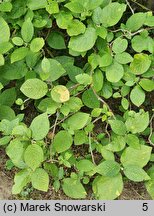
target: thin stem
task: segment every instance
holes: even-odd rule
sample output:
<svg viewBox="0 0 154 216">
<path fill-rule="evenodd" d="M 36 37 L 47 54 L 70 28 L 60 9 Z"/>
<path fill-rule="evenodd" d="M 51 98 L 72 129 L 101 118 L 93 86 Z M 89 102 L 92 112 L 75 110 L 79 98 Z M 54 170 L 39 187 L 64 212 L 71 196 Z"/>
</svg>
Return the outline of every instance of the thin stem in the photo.
<svg viewBox="0 0 154 216">
<path fill-rule="evenodd" d="M 30 98 L 28 98 L 24 100 L 23 103 L 25 103 L 30 100 L 32 99 Z"/>
<path fill-rule="evenodd" d="M 57 112 L 56 115 L 55 123 L 54 124 L 52 134 L 53 134 L 52 139 L 53 142 L 54 137 L 57 124 L 57 123 L 59 116 L 59 112 Z"/>
<path fill-rule="evenodd" d="M 48 48 L 47 47 L 45 48 L 48 54 L 49 54 L 51 58 L 54 58 L 54 56 Z"/>
<path fill-rule="evenodd" d="M 94 158 L 93 152 L 92 152 L 91 139 L 91 133 L 89 133 L 89 147 L 90 151 L 93 164 L 97 165 L 96 164 Z"/>
<path fill-rule="evenodd" d="M 52 162 L 59 163 L 59 161 L 54 159 L 51 159 L 46 162 L 48 163 Z"/>
<path fill-rule="evenodd" d="M 154 28 L 144 28 L 146 29 L 141 29 L 136 32 L 132 33 L 131 32 L 131 36 L 133 36 L 146 30 L 153 30 Z"/>
<path fill-rule="evenodd" d="M 107 103 L 99 96 L 93 88 L 92 89 L 93 91 L 98 100 L 100 101 L 107 106 L 109 111 L 111 112 L 113 117 L 115 118 L 113 119 L 116 119 L 114 113 L 113 112 Z"/>
<path fill-rule="evenodd" d="M 153 124 L 154 114 L 153 114 L 150 120 L 150 134 L 148 138 L 148 140 L 150 144 L 150 145 L 154 146 L 154 144 L 151 140 L 151 139 L 153 132 Z"/>
<path fill-rule="evenodd" d="M 59 116 L 59 111 L 58 113 L 57 111 L 56 116 L 55 122 L 53 126 L 52 136 L 50 150 L 50 156 L 51 158 L 50 158 L 52 162 L 52 154 L 53 141 L 56 129 L 57 123 Z"/>
<path fill-rule="evenodd" d="M 139 3 L 135 0 L 129 0 L 131 1 L 139 6 L 145 10 L 150 11 L 150 9 Z"/>
<path fill-rule="evenodd" d="M 153 30 L 154 28 L 153 27 L 147 28 L 141 29 L 133 33 L 130 32 L 130 31 L 122 29 L 112 30 L 110 31 L 114 33 L 121 31 L 123 32 L 123 35 L 119 36 L 121 37 L 127 35 L 125 34 L 130 34 L 128 35 L 133 36 L 142 32 L 146 30 Z M 112 43 L 109 45 L 112 45 L 113 41 Z"/>
<path fill-rule="evenodd" d="M 101 119 L 103 118 L 101 116 L 92 121 L 93 125 L 95 123 Z"/>
<path fill-rule="evenodd" d="M 68 89 L 70 90 L 73 90 L 79 86 L 81 84 L 76 84 L 72 86 Z"/>
<path fill-rule="evenodd" d="M 57 126 L 63 122 L 68 118 L 74 114 L 76 113 L 72 113 L 70 114 L 69 115 L 65 117 L 61 120 L 58 122 L 57 122 L 56 126 L 57 124 Z M 54 128 L 54 126 L 53 124 L 50 128 L 50 130 Z"/>
<path fill-rule="evenodd" d="M 45 38 L 45 42 L 46 41 L 48 37 L 51 32 L 51 28 L 50 28 L 47 33 Z"/>
<path fill-rule="evenodd" d="M 107 129 L 108 128 L 108 124 L 107 122 L 105 129 L 106 134 L 108 135 L 109 141 L 110 142 L 111 141 L 111 137 L 110 134 Z"/>
<path fill-rule="evenodd" d="M 133 15 L 134 13 L 134 11 L 131 6 L 128 0 L 125 0 L 132 13 Z"/>
</svg>

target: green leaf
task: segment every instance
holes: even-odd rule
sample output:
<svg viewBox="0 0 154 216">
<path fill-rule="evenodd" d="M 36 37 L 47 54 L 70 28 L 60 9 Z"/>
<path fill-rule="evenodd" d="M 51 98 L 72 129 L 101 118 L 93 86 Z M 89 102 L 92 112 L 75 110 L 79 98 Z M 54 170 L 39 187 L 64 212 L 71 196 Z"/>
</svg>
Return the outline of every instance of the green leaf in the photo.
<svg viewBox="0 0 154 216">
<path fill-rule="evenodd" d="M 92 76 L 92 81 L 93 87 L 96 92 L 98 92 L 102 89 L 104 81 L 104 77 L 102 71 L 98 69 L 96 70 L 95 70 L 94 74 Z"/>
<path fill-rule="evenodd" d="M 133 73 L 137 75 L 139 75 L 145 73 L 149 68 L 151 64 L 151 61 L 148 55 L 146 54 L 139 53 L 141 54 L 136 54 L 134 55 L 134 59 L 132 63 L 130 64 L 130 68 Z"/>
<path fill-rule="evenodd" d="M 10 14 L 9 15 L 11 19 L 17 19 L 24 15 L 26 12 L 26 5 L 27 1 L 22 2 L 17 0 L 14 2 L 13 3 L 13 7 Z M 19 9 L 20 7 L 20 11 Z"/>
<path fill-rule="evenodd" d="M 32 124 L 31 122 L 30 128 L 32 131 L 32 138 L 35 140 L 42 140 L 47 135 L 49 131 L 49 126 L 50 128 L 48 117 L 46 113 L 42 113 L 44 114 L 39 115 L 33 119 Z"/>
<path fill-rule="evenodd" d="M 65 86 L 61 85 L 58 85 L 54 87 L 51 91 L 51 96 L 54 101 L 58 103 L 63 103 L 69 100 L 70 98 L 70 94 L 68 90 Z"/>
<path fill-rule="evenodd" d="M 136 52 L 143 52 L 141 51 L 146 50 L 152 53 L 153 53 L 154 47 L 154 42 L 152 38 L 151 37 L 147 37 L 139 35 L 135 36 L 131 41 L 132 45 L 132 47 Z"/>
<path fill-rule="evenodd" d="M 107 29 L 106 28 L 102 26 L 98 26 L 96 30 L 97 35 L 103 39 L 105 39 L 107 36 Z"/>
<path fill-rule="evenodd" d="M 114 153 L 106 149 L 104 145 L 103 147 L 101 144 L 101 147 L 99 151 L 104 159 L 107 160 L 113 160 L 114 162 Z"/>
<path fill-rule="evenodd" d="M 129 107 L 129 102 L 126 98 L 122 98 L 121 103 L 122 106 L 126 111 Z"/>
<path fill-rule="evenodd" d="M 5 63 L 5 59 L 3 55 L 1 53 L 0 56 L 0 66 L 3 66 Z"/>
<path fill-rule="evenodd" d="M 40 53 L 38 52 L 39 53 L 34 53 L 31 51 L 29 51 L 28 55 L 26 57 L 26 63 L 29 68 L 33 68 L 37 63 L 40 57 Z M 30 76 L 32 78 L 35 78 L 36 77 L 36 72 L 32 71 L 30 71 L 29 74 L 33 74 L 33 76 L 32 77 Z M 34 76 L 35 73 L 35 77 Z"/>
<path fill-rule="evenodd" d="M 51 114 L 51 115 L 57 112 L 55 111 L 61 106 L 59 105 L 61 104 L 57 103 L 50 98 L 44 98 L 46 99 L 42 99 L 37 108 L 41 111 L 43 112 L 47 112 L 47 114 Z"/>
<path fill-rule="evenodd" d="M 106 67 L 112 64 L 113 58 L 111 54 L 109 53 L 105 53 L 107 54 L 102 54 L 104 55 L 100 56 L 99 61 L 99 66 L 102 67 Z"/>
<path fill-rule="evenodd" d="M 13 139 L 15 140 L 12 140 L 8 146 L 7 145 L 6 152 L 7 154 L 14 164 L 16 166 L 19 168 L 21 168 L 21 169 L 25 167 L 25 165 L 23 159 L 23 155 L 25 150 L 24 145 L 24 144 L 17 139 Z"/>
<path fill-rule="evenodd" d="M 12 4 L 9 2 L 1 2 L 0 7 L 0 11 L 3 12 L 10 12 L 12 9 Z"/>
<path fill-rule="evenodd" d="M 83 34 L 85 32 L 86 28 L 84 24 L 78 20 L 77 19 L 73 19 L 75 20 L 72 20 L 69 24 L 67 28 L 67 32 L 69 36 L 76 36 L 80 34 Z"/>
<path fill-rule="evenodd" d="M 74 2 L 70 2 L 66 4 L 65 3 L 65 7 L 69 9 L 71 12 L 76 13 L 80 13 L 84 12 L 84 8 L 82 4 L 82 2 L 78 1 L 72 1 Z"/>
<path fill-rule="evenodd" d="M 84 144 L 88 142 L 88 138 L 85 132 L 86 131 L 78 130 L 76 132 L 75 130 L 74 137 L 74 144 L 76 145 L 80 145 Z"/>
<path fill-rule="evenodd" d="M 120 164 L 119 164 L 113 160 L 107 160 L 103 162 L 98 165 L 96 169 L 97 173 L 98 173 L 104 176 L 113 177 L 117 175 L 120 171 Z"/>
<path fill-rule="evenodd" d="M 15 174 L 14 180 L 14 184 L 12 190 L 12 194 L 19 194 L 23 189 L 30 181 L 30 177 L 31 173 L 29 169 L 25 169 L 23 170 L 22 170 Z"/>
<path fill-rule="evenodd" d="M 90 85 L 92 81 L 92 80 L 91 76 L 85 73 L 81 74 L 80 74 L 75 77 L 78 83 L 82 85 L 86 85 L 84 86 L 89 85 Z"/>
<path fill-rule="evenodd" d="M 42 149 L 39 145 L 35 144 L 30 144 L 32 145 L 29 145 L 25 151 L 24 156 L 25 163 L 26 163 L 28 167 L 30 167 L 33 171 L 40 166 L 44 159 L 44 154 Z"/>
<path fill-rule="evenodd" d="M 69 65 L 67 69 L 67 72 L 70 79 L 72 81 L 75 83 L 77 83 L 77 81 L 75 77 L 80 74 L 84 73 L 84 71 L 79 67 L 77 67 L 73 65 Z"/>
<path fill-rule="evenodd" d="M 8 106 L 4 105 L 0 105 L 0 120 L 5 119 L 9 120 L 13 120 L 15 117 L 15 113 L 13 109 L 12 109 Z"/>
<path fill-rule="evenodd" d="M 104 0 L 86 0 L 84 1 L 80 0 L 76 0 L 72 2 L 66 4 L 65 7 L 66 7 L 71 11 L 74 13 L 82 13 L 86 10 L 88 11 L 93 10 L 102 4 Z"/>
<path fill-rule="evenodd" d="M 141 105 L 145 100 L 145 94 L 141 87 L 137 85 L 138 86 L 135 86 L 132 90 L 130 94 L 130 98 L 133 104 L 137 106 L 137 107 L 141 106 Z"/>
<path fill-rule="evenodd" d="M 70 108 L 65 104 L 63 104 L 60 109 L 60 112 L 65 116 L 67 116 L 70 112 Z"/>
<path fill-rule="evenodd" d="M 141 28 L 144 23 L 146 19 L 147 14 L 145 13 L 138 12 L 140 13 L 136 13 L 131 16 L 127 21 L 126 24 L 127 29 L 131 31 L 131 32 L 135 32 L 136 31 L 140 28 Z"/>
<path fill-rule="evenodd" d="M 0 44 L 5 43 L 3 42 L 8 42 L 10 37 L 10 30 L 8 25 L 6 21 L 1 17 L 0 18 L 0 24 L 1 28 L 0 29 Z"/>
<path fill-rule="evenodd" d="M 99 117 L 100 116 L 102 112 L 102 108 L 94 108 L 91 113 L 91 116 L 94 117 Z"/>
<path fill-rule="evenodd" d="M 4 105 L 9 106 L 11 107 L 15 101 L 16 99 L 16 89 L 14 88 L 9 88 L 11 89 L 7 89 L 3 91 L 0 95 L 0 104 Z"/>
<path fill-rule="evenodd" d="M 101 96 L 102 96 L 107 99 L 111 97 L 113 92 L 111 85 L 109 82 L 104 82 L 104 84 L 101 92 Z"/>
<path fill-rule="evenodd" d="M 146 16 L 146 21 L 145 19 L 144 25 L 146 25 L 152 27 L 154 26 L 154 16 Z"/>
<path fill-rule="evenodd" d="M 89 117 L 90 115 L 86 113 L 80 112 L 77 113 L 68 118 L 66 121 L 67 126 L 72 130 L 77 130 L 81 129 L 86 126 L 87 122 L 88 124 Z"/>
<path fill-rule="evenodd" d="M 47 74 L 48 74 L 50 70 L 50 65 L 51 67 L 49 59 L 45 57 L 44 57 L 41 63 L 41 67 L 44 73 Z"/>
<path fill-rule="evenodd" d="M 99 108 L 100 106 L 100 102 L 96 96 L 91 88 L 87 90 L 82 94 L 82 100 L 85 106 L 89 107 L 90 108 Z"/>
<path fill-rule="evenodd" d="M 72 136 L 66 131 L 62 130 L 60 131 L 55 135 L 54 139 L 53 144 L 52 144 L 54 148 L 56 151 L 56 152 L 60 153 L 65 151 L 69 149 L 71 146 L 73 142 Z"/>
<path fill-rule="evenodd" d="M 119 174 L 113 177 L 101 176 L 97 176 L 94 180 L 92 184 L 92 188 L 96 199 L 103 200 L 112 200 L 116 198 L 122 193 L 123 187 L 123 183 L 121 174 Z"/>
<path fill-rule="evenodd" d="M 101 24 L 102 9 L 101 7 L 100 7 L 97 8 L 93 11 L 92 18 L 93 21 L 97 26 L 98 24 L 97 29 L 101 28 L 100 24 Z M 106 32 L 106 36 L 105 37 L 107 36 L 107 30 Z M 104 26 L 103 27 L 104 29 Z"/>
<path fill-rule="evenodd" d="M 85 8 L 87 8 L 87 10 L 93 10 L 99 6 L 101 6 L 104 2 L 104 0 L 85 0 L 87 1 L 83 1 L 83 2 L 87 2 L 87 4 L 85 4 Z M 82 0 L 80 1 L 82 2 Z"/>
<path fill-rule="evenodd" d="M 50 59 L 49 62 L 50 60 L 50 72 L 49 70 L 50 73 L 49 80 L 54 81 L 61 77 L 62 75 L 66 73 L 65 69 L 63 67 L 58 61 L 54 59 Z"/>
<path fill-rule="evenodd" d="M 47 4 L 47 0 L 37 0 L 37 5 L 35 0 L 28 0 L 27 5 L 31 10 L 36 10 L 40 9 L 45 8 Z"/>
<path fill-rule="evenodd" d="M 125 97 L 126 96 L 129 94 L 130 90 L 130 86 L 124 85 L 123 87 L 122 85 L 121 92 L 121 96 Z M 133 84 L 134 84 L 134 83 L 133 82 Z"/>
<path fill-rule="evenodd" d="M 80 198 L 85 198 L 87 194 L 83 186 L 80 182 L 81 181 L 71 178 L 65 178 L 63 181 L 62 188 L 65 194 L 70 197 L 75 199 L 79 198 L 82 199 Z"/>
<path fill-rule="evenodd" d="M 32 185 L 35 189 L 46 192 L 48 191 L 49 183 L 49 178 L 48 174 L 45 170 L 41 168 L 38 168 L 32 173 L 31 178 Z"/>
<path fill-rule="evenodd" d="M 124 166 L 130 165 L 134 165 L 138 166 L 142 168 L 149 162 L 151 154 L 152 148 L 148 146 L 141 145 L 141 148 L 139 149 L 135 149 L 131 147 L 127 147 L 123 152 L 121 156 L 121 162 L 123 165 Z"/>
<path fill-rule="evenodd" d="M 121 53 L 125 51 L 127 49 L 128 45 L 128 41 L 125 39 L 123 39 L 119 37 L 120 38 L 116 38 L 113 43 L 112 50 L 116 53 Z"/>
<path fill-rule="evenodd" d="M 90 27 L 88 27 L 85 32 L 85 33 L 78 36 L 74 36 L 70 39 L 68 47 L 74 51 L 80 52 L 84 52 L 89 50 L 93 47 L 95 43 L 97 38 L 96 31 L 94 28 Z"/>
<path fill-rule="evenodd" d="M 136 182 L 140 182 L 150 180 L 150 178 L 146 172 L 139 166 L 135 165 L 129 165 L 125 167 L 124 168 L 124 173 L 126 177 L 132 181 Z"/>
<path fill-rule="evenodd" d="M 59 13 L 59 7 L 58 2 L 54 1 L 51 2 L 51 0 L 48 5 L 46 7 L 47 12 L 50 14 L 54 14 Z"/>
<path fill-rule="evenodd" d="M 39 52 L 43 47 L 45 43 L 43 38 L 34 38 L 31 43 L 30 46 L 30 50 L 35 53 L 35 52 Z"/>
<path fill-rule="evenodd" d="M 141 145 L 140 147 L 140 143 L 139 140 L 137 136 L 133 134 L 130 134 L 126 135 L 125 139 L 126 137 L 126 143 L 131 147 L 135 149 L 140 149 Z"/>
<path fill-rule="evenodd" d="M 127 128 L 127 130 L 133 133 L 133 134 L 137 133 L 141 133 L 142 132 L 148 127 L 149 123 L 149 113 L 147 112 L 143 112 L 141 113 L 135 113 L 134 116 L 129 116 L 126 121 L 125 124 Z"/>
<path fill-rule="evenodd" d="M 120 4 L 116 2 L 112 3 L 111 3 L 107 5 L 107 6 L 102 9 L 102 15 L 100 19 L 101 19 L 101 23 L 102 23 L 104 27 L 108 27 L 113 26 L 118 23 L 121 18 L 123 14 L 126 9 L 126 5 L 124 4 Z"/>
<path fill-rule="evenodd" d="M 145 79 L 141 79 L 139 83 L 139 84 L 145 91 L 150 92 L 154 90 L 154 81 L 153 80 Z"/>
<path fill-rule="evenodd" d="M 47 40 L 49 46 L 54 49 L 66 49 L 66 47 L 63 35 L 61 33 L 54 31 L 55 32 L 51 32 L 48 37 Z"/>
<path fill-rule="evenodd" d="M 88 62 L 94 71 L 94 69 L 96 69 L 99 64 L 99 62 L 100 56 L 98 54 L 94 53 L 92 53 L 92 54 L 88 56 Z"/>
<path fill-rule="evenodd" d="M 117 152 L 121 151 L 125 148 L 126 142 L 124 137 L 122 136 L 118 136 L 118 135 L 114 137 L 112 141 L 113 142 L 111 142 L 107 145 L 105 147 L 106 149 L 113 152 Z"/>
<path fill-rule="evenodd" d="M 22 61 L 18 61 L 20 62 L 16 62 L 12 64 L 7 62 L 7 64 L 6 64 L 2 67 L 1 68 L 1 77 L 2 77 L 7 80 L 11 80 L 20 79 L 25 76 L 28 70 L 25 63 Z"/>
<path fill-rule="evenodd" d="M 70 100 L 65 103 L 69 108 L 71 111 L 76 112 L 80 110 L 83 105 L 81 99 L 77 97 L 71 97 Z"/>
<path fill-rule="evenodd" d="M 114 62 L 114 63 L 106 68 L 106 77 L 108 81 L 114 83 L 120 81 L 124 74 L 124 70 L 123 66 L 115 61 Z"/>
<path fill-rule="evenodd" d="M 30 137 L 31 139 L 31 130 L 29 128 L 28 129 L 26 125 L 17 125 L 19 126 L 15 126 L 12 131 L 12 134 L 10 134 L 17 137 L 21 137 L 25 140 L 29 139 Z"/>
<path fill-rule="evenodd" d="M 47 162 L 45 163 L 44 164 L 44 168 L 49 174 L 51 176 L 54 178 L 56 178 L 58 176 L 59 170 L 56 164 Z"/>
<path fill-rule="evenodd" d="M 45 96 L 48 90 L 47 84 L 44 82 L 36 78 L 32 79 L 29 79 L 25 81 L 22 85 L 20 89 L 23 94 L 30 98 L 35 99 L 39 99 Z"/>
<path fill-rule="evenodd" d="M 82 160 L 81 160 L 78 162 L 77 162 L 76 166 L 79 171 L 88 172 L 89 172 L 95 169 L 95 166 L 90 160 L 84 159 Z"/>
<path fill-rule="evenodd" d="M 30 18 L 29 18 L 25 20 L 21 28 L 21 35 L 23 39 L 26 43 L 30 42 L 33 37 L 34 33 L 34 28 Z"/>
<path fill-rule="evenodd" d="M 13 53 L 11 55 L 11 63 L 13 63 L 17 61 L 19 61 L 25 58 L 28 53 L 29 49 L 25 47 L 20 47 L 22 48 L 15 49 Z"/>
<path fill-rule="evenodd" d="M 118 120 L 109 120 L 109 124 L 111 125 L 111 130 L 112 128 L 113 132 L 119 135 L 125 135 L 126 133 L 126 126 L 125 125 L 122 121 Z"/>
<path fill-rule="evenodd" d="M 24 43 L 22 38 L 20 37 L 13 37 L 12 40 L 13 43 L 18 46 L 22 46 L 23 44 Z"/>
<path fill-rule="evenodd" d="M 3 133 L 6 137 L 6 135 L 11 135 L 13 128 L 19 124 L 19 119 L 17 118 L 11 121 L 5 119 L 0 122 L 0 131 L 3 132 Z"/>
<path fill-rule="evenodd" d="M 2 83 L 0 81 L 0 89 L 1 91 L 4 87 Z"/>
<path fill-rule="evenodd" d="M 128 53 L 126 52 L 122 52 L 124 53 L 119 53 L 115 55 L 115 59 L 118 63 L 123 64 L 127 64 L 133 61 L 133 57 Z"/>
<path fill-rule="evenodd" d="M 57 24 L 59 28 L 63 29 L 67 29 L 68 26 L 70 22 L 73 18 L 72 14 L 69 12 L 61 11 L 61 12 L 55 15 Z"/>
<path fill-rule="evenodd" d="M 0 43 L 0 54 L 4 54 L 8 52 L 9 50 L 13 48 L 13 45 L 9 42 L 2 42 L 4 43 Z"/>
<path fill-rule="evenodd" d="M 5 136 L 1 138 L 0 139 L 0 146 L 3 146 L 8 144 L 11 140 L 11 136 Z"/>
</svg>

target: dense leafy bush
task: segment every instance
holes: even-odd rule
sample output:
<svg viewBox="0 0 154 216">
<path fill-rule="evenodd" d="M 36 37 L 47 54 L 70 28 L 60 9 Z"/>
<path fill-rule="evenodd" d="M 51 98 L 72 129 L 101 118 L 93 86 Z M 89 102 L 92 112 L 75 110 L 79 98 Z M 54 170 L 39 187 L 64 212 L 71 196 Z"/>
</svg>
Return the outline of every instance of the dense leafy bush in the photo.
<svg viewBox="0 0 154 216">
<path fill-rule="evenodd" d="M 1 148 L 5 148 L 7 154 L 10 159 L 8 165 L 10 169 L 15 166 L 19 169 L 14 178 L 13 194 L 18 194 L 31 183 L 34 188 L 43 191 L 47 191 L 49 186 L 49 179 L 57 192 L 61 187 L 65 194 L 72 198 L 85 198 L 89 187 L 93 189 L 94 199 L 115 199 L 120 195 L 123 189 L 123 182 L 127 179 L 137 182 L 145 181 L 146 187 L 152 198 L 154 198 L 154 172 L 152 148 L 154 144 L 154 135 L 152 131 L 152 123 L 153 115 L 152 110 L 154 83 L 153 79 L 154 73 L 154 42 L 153 38 L 154 28 L 154 17 L 151 12 L 134 12 L 128 1 L 91 0 L 5 0 L 0 2 L 0 86 L 1 90 L 0 97 L 0 129 L 1 133 L 0 144 Z"/>
</svg>

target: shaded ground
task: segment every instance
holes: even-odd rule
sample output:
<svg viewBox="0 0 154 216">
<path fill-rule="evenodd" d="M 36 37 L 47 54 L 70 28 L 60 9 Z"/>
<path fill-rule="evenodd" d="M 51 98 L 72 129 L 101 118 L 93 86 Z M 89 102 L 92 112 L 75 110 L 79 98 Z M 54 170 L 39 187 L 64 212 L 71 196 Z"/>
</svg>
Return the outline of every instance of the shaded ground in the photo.
<svg viewBox="0 0 154 216">
<path fill-rule="evenodd" d="M 4 151 L 0 149 L 0 200 L 9 199 L 7 198 L 11 197 L 11 189 L 13 184 L 12 179 L 13 181 L 13 172 L 12 174 L 6 171 L 5 168 L 5 163 L 6 159 Z"/>
<path fill-rule="evenodd" d="M 5 167 L 5 163 L 7 159 L 5 155 L 5 153 L 1 148 L 0 150 L 0 200 L 6 199 L 29 200 L 27 199 L 40 200 L 69 200 L 72 198 L 67 197 L 61 190 L 57 192 L 54 191 L 51 185 L 50 186 L 48 192 L 46 193 L 35 190 L 31 188 L 26 189 L 21 195 L 16 196 L 11 195 L 11 188 L 13 184 L 13 180 L 14 174 L 17 170 L 7 171 Z M 123 192 L 118 199 L 121 200 L 149 200 L 151 199 L 146 190 L 143 183 L 134 183 L 129 181 L 125 182 L 125 183 Z M 87 199 L 90 200 L 94 199 L 93 195 L 91 190 L 87 191 L 88 194 Z"/>
</svg>

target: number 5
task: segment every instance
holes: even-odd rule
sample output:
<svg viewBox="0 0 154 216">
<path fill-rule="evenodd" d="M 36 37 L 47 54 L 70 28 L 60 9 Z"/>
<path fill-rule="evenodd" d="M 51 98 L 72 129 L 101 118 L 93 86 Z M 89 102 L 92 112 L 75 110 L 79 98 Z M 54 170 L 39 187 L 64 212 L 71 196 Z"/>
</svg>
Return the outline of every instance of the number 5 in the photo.
<svg viewBox="0 0 154 216">
<path fill-rule="evenodd" d="M 148 203 L 143 203 L 142 210 L 144 211 L 148 211 Z"/>
</svg>

